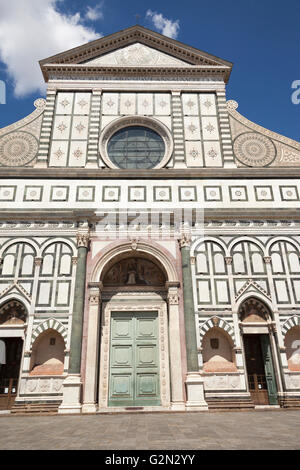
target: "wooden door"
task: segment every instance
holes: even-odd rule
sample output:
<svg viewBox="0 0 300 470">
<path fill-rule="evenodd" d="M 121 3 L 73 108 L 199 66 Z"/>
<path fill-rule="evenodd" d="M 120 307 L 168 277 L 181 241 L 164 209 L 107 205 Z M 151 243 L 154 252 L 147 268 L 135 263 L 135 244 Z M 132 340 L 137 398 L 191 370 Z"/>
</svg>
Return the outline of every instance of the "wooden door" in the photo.
<svg viewBox="0 0 300 470">
<path fill-rule="evenodd" d="M 158 335 L 158 317 L 157 312 L 113 312 L 111 318 L 110 372 L 109 389 L 109 406 L 154 406 L 160 405 L 159 378 Z"/>
<path fill-rule="evenodd" d="M 5 364 L 0 364 L 0 409 L 5 410 L 11 408 L 15 400 L 17 394 L 17 390 L 20 367 L 22 351 L 23 342 L 21 338 L 1 338 L 1 340 L 5 342 L 5 355 L 6 357 Z"/>
<path fill-rule="evenodd" d="M 251 335 L 244 335 L 243 339 L 244 341 L 245 356 L 248 379 L 249 390 L 254 404 L 259 405 L 268 405 L 269 401 L 266 377 L 260 339 L 260 335 L 253 334 Z"/>
</svg>

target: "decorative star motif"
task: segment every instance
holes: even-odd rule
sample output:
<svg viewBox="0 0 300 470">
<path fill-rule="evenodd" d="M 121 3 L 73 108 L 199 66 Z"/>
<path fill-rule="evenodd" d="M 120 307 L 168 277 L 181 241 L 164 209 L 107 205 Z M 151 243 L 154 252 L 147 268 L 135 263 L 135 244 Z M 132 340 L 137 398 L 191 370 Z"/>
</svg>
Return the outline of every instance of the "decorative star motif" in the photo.
<svg viewBox="0 0 300 470">
<path fill-rule="evenodd" d="M 199 152 L 194 148 L 189 152 L 189 155 L 195 159 L 199 156 Z"/>
<path fill-rule="evenodd" d="M 209 109 L 212 105 L 212 103 L 207 99 L 203 104 L 205 107 Z"/>
<path fill-rule="evenodd" d="M 217 153 L 213 148 L 208 152 L 208 156 L 214 159 L 215 158 L 216 158 L 218 154 Z"/>
<path fill-rule="evenodd" d="M 81 122 L 75 127 L 80 134 L 85 128 L 85 127 Z"/>
<path fill-rule="evenodd" d="M 68 127 L 64 124 L 66 123 L 61 122 L 57 127 L 61 132 L 61 133 Z"/>
<path fill-rule="evenodd" d="M 159 106 L 163 108 L 168 104 L 163 100 L 159 102 Z"/>
<path fill-rule="evenodd" d="M 81 158 L 83 156 L 83 152 L 81 151 L 79 147 L 73 152 L 73 155 L 77 160 Z"/>
<path fill-rule="evenodd" d="M 61 149 L 60 146 L 56 152 L 54 152 L 54 156 L 55 154 L 58 160 L 64 155 L 64 153 Z"/>
<path fill-rule="evenodd" d="M 111 97 L 107 103 L 108 106 L 111 107 L 115 104 L 112 100 Z"/>
<path fill-rule="evenodd" d="M 215 130 L 214 126 L 210 123 L 204 128 L 210 133 L 213 132 Z"/>
<path fill-rule="evenodd" d="M 87 101 L 86 101 L 83 99 L 81 99 L 78 103 L 78 105 L 82 108 L 86 106 L 87 105 Z"/>
<path fill-rule="evenodd" d="M 195 107 L 195 104 L 192 100 L 191 102 L 191 98 L 187 103 L 187 106 L 191 109 L 194 105 Z"/>
<path fill-rule="evenodd" d="M 148 107 L 149 105 L 148 101 L 146 100 L 144 100 L 142 104 L 144 107 Z"/>
<path fill-rule="evenodd" d="M 193 134 L 197 128 L 192 122 L 188 127 L 188 130 Z"/>
<path fill-rule="evenodd" d="M 132 102 L 128 100 L 124 103 L 127 108 L 131 106 L 132 104 Z"/>
<path fill-rule="evenodd" d="M 64 99 L 64 100 L 59 103 L 64 107 L 64 108 L 68 106 L 70 103 L 67 99 Z"/>
</svg>

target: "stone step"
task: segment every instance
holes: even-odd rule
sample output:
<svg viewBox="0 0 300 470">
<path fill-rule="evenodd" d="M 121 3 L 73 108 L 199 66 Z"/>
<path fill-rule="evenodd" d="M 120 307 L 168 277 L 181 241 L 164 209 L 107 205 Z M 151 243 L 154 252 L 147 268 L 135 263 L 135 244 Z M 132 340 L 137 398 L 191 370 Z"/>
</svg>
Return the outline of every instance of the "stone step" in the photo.
<svg viewBox="0 0 300 470">
<path fill-rule="evenodd" d="M 223 411 L 230 410 L 254 410 L 255 406 L 253 402 L 249 399 L 250 400 L 231 400 L 227 399 L 227 400 L 206 399 L 208 406 L 209 410 L 225 410 Z"/>
<path fill-rule="evenodd" d="M 21 403 L 17 404 L 14 404 L 11 410 L 11 414 L 25 414 L 40 413 L 38 414 L 45 413 L 56 413 L 58 412 L 58 408 L 60 403 Z"/>
</svg>

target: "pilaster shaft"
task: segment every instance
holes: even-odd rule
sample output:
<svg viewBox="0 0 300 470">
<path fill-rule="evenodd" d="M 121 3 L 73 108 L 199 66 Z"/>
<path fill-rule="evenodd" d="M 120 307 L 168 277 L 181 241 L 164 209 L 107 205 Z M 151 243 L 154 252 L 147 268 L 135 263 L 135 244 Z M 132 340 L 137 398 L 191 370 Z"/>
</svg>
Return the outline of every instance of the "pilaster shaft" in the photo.
<svg viewBox="0 0 300 470">
<path fill-rule="evenodd" d="M 89 235 L 85 234 L 79 233 L 77 237 L 78 247 L 77 268 L 76 273 L 74 302 L 73 309 L 72 319 L 71 342 L 69 368 L 69 374 L 80 374 L 82 338 L 83 320 L 85 294 L 86 272 L 86 264 L 88 247 Z"/>
<path fill-rule="evenodd" d="M 183 237 L 181 244 L 182 273 L 183 279 L 184 314 L 185 324 L 186 345 L 187 355 L 187 372 L 198 372 L 198 359 L 196 335 L 195 314 L 194 310 L 193 293 L 192 279 L 190 259 L 190 246 L 185 237 Z"/>
</svg>

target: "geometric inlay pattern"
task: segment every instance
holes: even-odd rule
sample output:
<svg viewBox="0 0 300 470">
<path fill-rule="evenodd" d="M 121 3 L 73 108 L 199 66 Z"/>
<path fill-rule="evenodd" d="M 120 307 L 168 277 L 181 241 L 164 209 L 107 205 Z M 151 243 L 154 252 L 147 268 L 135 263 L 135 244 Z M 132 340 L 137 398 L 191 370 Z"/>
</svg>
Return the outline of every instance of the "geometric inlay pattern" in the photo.
<svg viewBox="0 0 300 470">
<path fill-rule="evenodd" d="M 13 132 L 1 138 L 0 145 L 0 163 L 5 166 L 23 166 L 33 160 L 37 153 L 38 149 L 38 143 L 36 139 L 31 135 L 27 133 L 23 132 Z"/>
<path fill-rule="evenodd" d="M 255 167 L 261 167 L 269 165 L 273 161 L 276 156 L 276 149 L 272 141 L 267 137 L 254 132 L 250 132 L 239 135 L 234 142 L 234 153 L 237 159 L 242 163 L 248 166 Z"/>
</svg>

